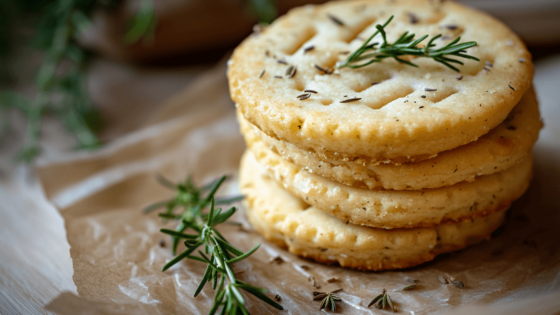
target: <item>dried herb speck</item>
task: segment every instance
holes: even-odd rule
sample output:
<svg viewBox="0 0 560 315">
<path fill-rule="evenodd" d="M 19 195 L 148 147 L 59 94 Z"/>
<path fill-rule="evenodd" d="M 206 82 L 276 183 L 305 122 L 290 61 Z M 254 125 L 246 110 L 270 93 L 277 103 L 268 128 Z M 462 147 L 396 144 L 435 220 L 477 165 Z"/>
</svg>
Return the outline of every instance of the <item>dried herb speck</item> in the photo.
<svg viewBox="0 0 560 315">
<path fill-rule="evenodd" d="M 314 64 L 314 67 L 325 74 L 331 74 L 332 72 L 332 70 L 328 68 L 324 68 L 316 64 Z"/>
<path fill-rule="evenodd" d="M 464 288 L 464 284 L 462 281 L 456 280 L 452 277 L 450 278 L 446 278 L 442 276 L 439 276 L 438 279 L 442 284 L 451 284 L 457 288 Z"/>
<path fill-rule="evenodd" d="M 264 75 L 266 71 L 266 70 L 263 69 L 259 76 L 259 78 L 262 78 Z"/>
<path fill-rule="evenodd" d="M 508 84 L 508 86 L 511 90 L 516 91 L 515 88 Z"/>
<path fill-rule="evenodd" d="M 412 285 L 407 286 L 402 289 L 403 290 L 410 290 L 415 289 L 417 285 L 416 284 L 412 284 Z"/>
<path fill-rule="evenodd" d="M 286 71 L 286 74 L 287 78 L 292 78 L 296 75 L 297 71 L 297 68 L 295 66 L 291 65 L 290 65 Z"/>
<path fill-rule="evenodd" d="M 300 268 L 302 268 L 304 270 L 308 270 L 311 268 L 309 266 L 305 265 L 301 265 Z"/>
<path fill-rule="evenodd" d="M 275 263 L 280 264 L 284 262 L 284 260 L 279 256 L 277 256 L 273 258 L 270 261 L 270 263 Z"/>
<path fill-rule="evenodd" d="M 310 98 L 311 94 L 309 93 L 306 93 L 299 95 L 296 97 L 300 100 L 304 100 Z"/>
<path fill-rule="evenodd" d="M 328 14 L 329 19 L 335 23 L 336 24 L 340 26 L 344 26 L 346 24 L 343 21 L 331 14 Z"/>
<path fill-rule="evenodd" d="M 413 13 L 412 12 L 408 12 L 407 14 L 409 18 L 409 22 L 412 24 L 417 24 L 419 22 L 419 18 Z"/>
<path fill-rule="evenodd" d="M 288 64 L 286 60 L 282 59 L 278 59 L 277 62 L 278 63 L 287 65 Z"/>
<path fill-rule="evenodd" d="M 278 79 L 282 79 L 284 77 L 277 75 L 275 75 L 274 78 Z"/>
<path fill-rule="evenodd" d="M 426 95 L 421 95 L 422 98 L 426 98 Z"/>
<path fill-rule="evenodd" d="M 312 286 L 318 289 L 320 288 L 320 285 L 317 284 L 316 280 L 313 276 L 309 276 L 308 279 L 308 281 L 312 283 Z"/>
<path fill-rule="evenodd" d="M 163 248 L 167 245 L 166 244 L 164 240 L 160 240 L 159 242 L 159 246 Z"/>
<path fill-rule="evenodd" d="M 314 90 L 307 89 L 302 92 L 310 93 L 317 94 L 318 94 L 318 92 Z"/>
<path fill-rule="evenodd" d="M 276 294 L 274 298 L 276 301 L 281 302 L 282 300 L 281 296 L 277 294 Z"/>
<path fill-rule="evenodd" d="M 339 281 L 341 280 L 337 277 L 332 277 L 334 278 L 327 279 L 327 283 L 341 282 Z"/>
<path fill-rule="evenodd" d="M 407 278 L 404 280 L 410 283 L 418 283 L 419 281 L 420 280 L 409 278 Z"/>
<path fill-rule="evenodd" d="M 442 29 L 443 28 L 451 30 L 455 30 L 459 27 L 457 25 L 451 24 L 445 24 L 447 25 L 442 25 Z"/>
<path fill-rule="evenodd" d="M 430 91 L 428 92 L 437 91 L 437 89 L 433 88 L 424 88 L 424 91 Z"/>
<path fill-rule="evenodd" d="M 303 51 L 304 53 L 304 54 L 311 51 L 315 49 L 315 46 L 312 45 L 310 46 L 305 47 Z"/>
<path fill-rule="evenodd" d="M 456 79 L 460 81 L 461 80 L 463 79 L 463 75 L 461 75 L 456 78 Z"/>
<path fill-rule="evenodd" d="M 517 60 L 521 63 L 524 63 L 526 60 L 524 58 L 520 58 Z"/>
<path fill-rule="evenodd" d="M 362 99 L 363 98 L 359 98 L 355 97 L 354 98 L 350 98 L 343 100 L 340 101 L 340 103 L 348 103 L 358 101 Z"/>
</svg>

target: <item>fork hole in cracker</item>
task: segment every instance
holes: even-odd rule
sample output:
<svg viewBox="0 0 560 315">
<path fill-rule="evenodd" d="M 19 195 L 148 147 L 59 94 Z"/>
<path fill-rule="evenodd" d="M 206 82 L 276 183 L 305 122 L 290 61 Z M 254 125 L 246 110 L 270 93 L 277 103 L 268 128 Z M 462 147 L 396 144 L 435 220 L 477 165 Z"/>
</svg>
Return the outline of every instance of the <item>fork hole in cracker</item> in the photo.
<svg viewBox="0 0 560 315">
<path fill-rule="evenodd" d="M 493 70 L 493 66 L 495 58 L 489 55 L 477 56 L 475 52 L 472 54 L 480 59 L 480 62 L 473 60 L 468 60 L 464 61 L 465 65 L 461 67 L 461 72 L 472 76 L 480 75 L 484 75 L 491 74 Z M 488 66 L 488 63 L 492 65 L 492 66 Z"/>
<path fill-rule="evenodd" d="M 374 100 L 369 97 L 364 100 L 364 104 L 372 109 L 380 109 L 394 101 L 404 97 L 414 92 L 413 88 L 409 86 L 394 86 L 386 90 L 381 93 L 375 94 Z"/>
<path fill-rule="evenodd" d="M 300 32 L 291 45 L 284 49 L 284 53 L 289 54 L 287 55 L 292 55 L 294 54 L 299 50 L 310 40 L 317 34 L 317 30 L 313 27 L 309 27 L 305 28 L 302 32 Z"/>
<path fill-rule="evenodd" d="M 392 78 L 391 73 L 381 72 L 376 72 L 373 77 L 364 75 L 359 77 L 359 79 L 350 87 L 354 92 L 358 93 L 373 87 L 378 86 L 384 82 Z"/>
<path fill-rule="evenodd" d="M 349 31 L 349 35 L 344 38 L 345 43 L 350 43 L 356 39 L 364 41 L 366 39 L 363 35 L 362 38 L 358 39 L 360 36 L 365 30 L 369 28 L 373 25 L 375 24 L 376 20 L 374 17 L 369 17 L 360 22 L 356 27 Z"/>
<path fill-rule="evenodd" d="M 436 103 L 440 102 L 449 97 L 459 92 L 456 88 L 450 87 L 446 87 L 444 88 L 438 88 L 437 91 L 423 92 L 422 93 L 426 96 L 426 100 Z"/>
</svg>

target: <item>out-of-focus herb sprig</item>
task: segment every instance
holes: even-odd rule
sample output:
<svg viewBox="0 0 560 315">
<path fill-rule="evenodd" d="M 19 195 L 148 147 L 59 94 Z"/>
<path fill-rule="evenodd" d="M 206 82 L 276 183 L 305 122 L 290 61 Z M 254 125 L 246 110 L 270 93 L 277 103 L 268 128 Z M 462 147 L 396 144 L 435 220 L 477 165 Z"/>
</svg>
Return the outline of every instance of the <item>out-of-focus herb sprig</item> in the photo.
<svg viewBox="0 0 560 315">
<path fill-rule="evenodd" d="M 466 49 L 470 48 L 478 44 L 473 41 L 457 44 L 461 38 L 457 38 L 441 48 L 435 49 L 434 41 L 443 35 L 440 34 L 431 38 L 425 48 L 418 45 L 428 37 L 428 34 L 414 40 L 415 34 L 404 33 L 392 44 L 388 43 L 386 36 L 385 27 L 392 21 L 393 15 L 382 25 L 378 24 L 376 26 L 377 31 L 368 38 L 356 51 L 351 54 L 345 62 L 339 65 L 339 67 L 360 68 L 382 60 L 388 58 L 393 58 L 400 63 L 406 64 L 411 66 L 418 67 L 417 65 L 400 57 L 405 56 L 411 56 L 432 58 L 433 60 L 442 64 L 455 71 L 459 72 L 459 69 L 451 64 L 465 65 L 461 61 L 449 57 L 458 57 L 480 61 L 479 59 L 473 56 L 466 54 Z M 370 44 L 370 41 L 380 33 L 382 37 L 382 43 L 375 42 Z"/>
<path fill-rule="evenodd" d="M 68 131 L 76 137 L 79 149 L 93 149 L 99 147 L 101 143 L 96 135 L 101 126 L 101 116 L 92 104 L 86 85 L 86 76 L 85 71 L 91 54 L 80 46 L 77 39 L 83 31 L 90 27 L 91 23 L 88 17 L 97 5 L 107 7 L 115 6 L 117 1 L 105 0 L 59 0 L 46 6 L 42 12 L 42 19 L 35 29 L 36 33 L 32 45 L 45 52 L 35 80 L 37 91 L 35 97 L 31 99 L 23 95 L 13 92 L 0 92 L 0 109 L 4 118 L 12 111 L 19 111 L 27 120 L 23 147 L 17 155 L 16 160 L 30 163 L 41 151 L 40 143 L 41 126 L 45 115 L 54 115 L 62 122 Z M 0 132 L 5 133 L 10 120 L 5 120 L 3 128 Z M 135 35 L 140 37 L 143 33 L 137 31 Z M 132 24 L 137 24 L 136 19 Z"/>
<path fill-rule="evenodd" d="M 5 110 L 17 110 L 27 118 L 27 123 L 23 148 L 17 155 L 17 159 L 26 162 L 31 162 L 41 151 L 39 143 L 42 119 L 45 114 L 54 114 L 61 120 L 69 131 L 76 136 L 80 148 L 88 149 L 97 147 L 100 143 L 94 133 L 95 127 L 99 125 L 99 115 L 92 105 L 86 91 L 84 69 L 90 54 L 81 49 L 77 43 L 76 39 L 80 33 L 90 25 L 87 15 L 93 10 L 94 1 L 66 0 L 60 0 L 47 6 L 42 20 L 37 27 L 34 42 L 35 46 L 44 51 L 44 56 L 36 78 L 37 93 L 32 100 L 24 96 L 13 92 L 4 92 L 0 94 L 0 106 Z"/>
<path fill-rule="evenodd" d="M 236 278 L 231 265 L 247 258 L 259 248 L 260 243 L 247 252 L 243 252 L 229 243 L 215 228 L 219 224 L 225 223 L 236 212 L 236 208 L 232 207 L 225 211 L 220 208 L 216 209 L 214 205 L 227 204 L 243 199 L 243 195 L 229 198 L 218 198 L 214 195 L 225 180 L 226 176 L 221 177 L 210 184 L 199 188 L 193 184 L 190 175 L 185 181 L 175 184 L 162 177 L 158 177 L 161 184 L 176 191 L 176 196 L 172 199 L 154 204 L 145 208 L 144 212 L 148 213 L 161 207 L 166 210 L 158 215 L 164 219 L 180 221 L 175 230 L 161 229 L 161 232 L 169 235 L 173 238 L 172 252 L 175 257 L 164 266 L 162 272 L 186 258 L 207 264 L 206 270 L 199 285 L 194 294 L 195 298 L 208 282 L 212 282 L 212 287 L 215 291 L 214 303 L 208 314 L 215 314 L 219 307 L 222 307 L 221 314 L 248 314 L 245 305 L 245 300 L 239 289 L 251 294 L 281 311 L 283 307 L 265 295 L 266 289 L 250 285 Z M 184 245 L 188 248 L 177 256 L 176 250 L 180 240 L 184 240 Z M 182 213 L 175 213 L 175 208 L 180 208 Z M 190 229 L 194 234 L 184 233 Z M 199 255 L 192 255 L 196 250 Z M 208 212 L 203 211 L 209 206 Z M 198 249 L 204 247 L 204 252 Z"/>
<path fill-rule="evenodd" d="M 39 13 L 42 17 L 40 22 L 35 27 L 34 47 L 45 52 L 35 80 L 37 92 L 31 99 L 21 94 L 13 92 L 0 92 L 0 139 L 8 133 L 10 126 L 10 113 L 16 111 L 26 117 L 27 123 L 22 147 L 15 160 L 30 163 L 41 153 L 40 141 L 42 121 L 45 115 L 53 115 L 59 119 L 70 133 L 76 137 L 79 149 L 95 149 L 102 144 L 96 135 L 102 126 L 101 116 L 92 103 L 86 87 L 86 69 L 91 56 L 78 42 L 79 34 L 92 25 L 88 17 L 96 7 L 114 8 L 121 0 L 57 0 L 51 3 L 46 0 L 36 0 L 20 3 L 15 0 L 0 1 L 0 79 L 5 78 L 7 56 L 9 52 L 10 40 L 10 25 L 15 19 L 12 13 Z M 149 43 L 153 38 L 157 22 L 153 0 L 142 0 L 135 16 L 129 21 L 127 31 L 123 39 L 126 44 L 132 44 L 144 39 Z M 258 17 L 261 22 L 270 22 L 277 16 L 275 0 L 245 0 L 249 10 Z M 25 7 L 30 10 L 20 9 Z"/>
</svg>

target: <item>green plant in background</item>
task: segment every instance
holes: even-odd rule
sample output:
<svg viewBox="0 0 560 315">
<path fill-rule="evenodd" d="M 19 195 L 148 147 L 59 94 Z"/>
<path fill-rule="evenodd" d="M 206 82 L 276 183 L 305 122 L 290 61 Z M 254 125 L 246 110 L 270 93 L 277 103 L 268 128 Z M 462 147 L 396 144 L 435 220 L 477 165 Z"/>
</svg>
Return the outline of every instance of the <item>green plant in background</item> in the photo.
<svg viewBox="0 0 560 315">
<path fill-rule="evenodd" d="M 43 11 L 41 20 L 36 27 L 33 46 L 45 52 L 35 80 L 37 92 L 33 98 L 28 98 L 24 95 L 13 92 L 0 92 L 0 107 L 3 111 L 2 116 L 7 117 L 10 111 L 19 111 L 27 120 L 23 149 L 16 155 L 17 160 L 29 163 L 42 151 L 39 142 L 42 122 L 45 114 L 52 114 L 62 121 L 67 130 L 75 136 L 78 141 L 78 148 L 89 149 L 98 147 L 100 143 L 95 133 L 100 125 L 100 116 L 91 103 L 86 87 L 85 67 L 90 57 L 89 53 L 81 48 L 77 42 L 78 35 L 91 24 L 88 17 L 96 4 L 94 0 L 59 0 L 51 4 L 47 4 Z"/>
<path fill-rule="evenodd" d="M 41 152 L 40 142 L 41 126 L 45 115 L 53 115 L 59 119 L 70 133 L 78 140 L 77 149 L 97 149 L 101 144 L 96 134 L 102 125 L 100 114 L 92 104 L 86 85 L 86 68 L 92 54 L 80 47 L 77 40 L 80 34 L 91 25 L 89 17 L 94 8 L 99 7 L 111 8 L 117 5 L 119 0 L 59 0 L 52 2 L 44 0 L 25 1 L 9 0 L 0 0 L 0 83 L 6 81 L 6 62 L 11 44 L 11 27 L 16 15 L 40 11 L 41 21 L 36 25 L 33 46 L 43 51 L 44 55 L 36 77 L 36 95 L 32 98 L 13 92 L 0 92 L 0 135 L 6 135 L 10 127 L 10 114 L 14 111 L 21 113 L 27 120 L 23 149 L 17 154 L 16 160 L 31 163 Z M 139 10 L 129 23 L 127 32 L 123 40 L 128 45 L 143 39 L 150 41 L 153 37 L 157 21 L 152 0 L 142 0 Z M 249 11 L 257 15 L 261 22 L 271 22 L 276 16 L 276 8 L 274 0 L 246 0 Z"/>
</svg>

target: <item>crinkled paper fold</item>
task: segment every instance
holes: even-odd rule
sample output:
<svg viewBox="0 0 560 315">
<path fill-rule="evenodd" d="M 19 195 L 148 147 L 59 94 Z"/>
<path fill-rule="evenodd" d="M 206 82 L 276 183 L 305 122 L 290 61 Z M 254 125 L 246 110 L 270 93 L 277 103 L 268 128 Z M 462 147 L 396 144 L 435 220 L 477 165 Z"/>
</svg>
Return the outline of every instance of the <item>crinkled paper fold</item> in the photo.
<svg viewBox="0 0 560 315">
<path fill-rule="evenodd" d="M 64 219 L 74 267 L 74 279 L 79 296 L 64 292 L 46 307 L 59 314 L 206 314 L 211 307 L 213 292 L 208 285 L 196 299 L 192 295 L 206 267 L 197 261 L 185 261 L 162 273 L 161 267 L 172 258 L 169 239 L 158 230 L 169 225 L 158 218 L 156 212 L 145 216 L 141 209 L 147 205 L 171 197 L 173 192 L 161 186 L 154 178 L 158 173 L 177 182 L 192 173 L 197 183 L 204 183 L 225 173 L 235 177 L 219 194 L 232 194 L 238 192 L 235 178 L 240 157 L 245 147 L 235 119 L 234 107 L 229 98 L 224 70 L 223 65 L 205 75 L 183 92 L 173 98 L 144 128 L 115 140 L 105 147 L 92 153 L 76 153 L 43 163 L 38 171 L 46 194 L 57 206 Z M 455 253 L 440 256 L 434 261 L 406 270 L 382 272 L 362 272 L 319 264 L 296 257 L 264 240 L 249 227 L 241 210 L 234 219 L 244 222 L 244 229 L 234 226 L 223 226 L 221 230 L 229 241 L 245 251 L 261 242 L 261 248 L 248 259 L 235 265 L 235 271 L 244 271 L 238 278 L 251 284 L 269 289 L 271 296 L 278 294 L 286 311 L 280 312 L 251 297 L 247 298 L 248 309 L 254 314 L 311 314 L 319 312 L 319 302 L 312 301 L 312 291 L 316 290 L 308 279 L 312 276 L 322 291 L 343 288 L 337 314 L 382 314 L 386 312 L 367 307 L 368 302 L 385 288 L 402 314 L 428 314 L 451 311 L 458 314 L 524 314 L 534 311 L 544 314 L 560 311 L 560 202 L 560 170 L 557 153 L 538 146 L 535 152 L 535 171 L 532 186 L 524 196 L 513 204 L 506 224 L 492 240 Z M 463 289 L 439 283 L 438 276 L 455 278 L 466 284 Z M 406 278 L 419 280 L 417 288 L 409 291 L 401 290 L 409 284 Z M 270 261 L 278 255 L 283 259 L 282 263 Z M 327 283 L 331 278 L 338 278 L 337 282 Z"/>
</svg>

